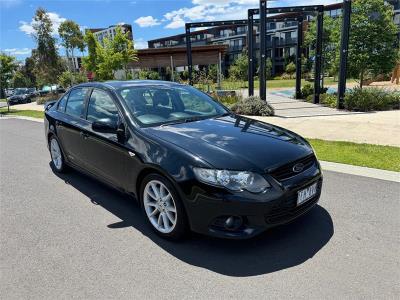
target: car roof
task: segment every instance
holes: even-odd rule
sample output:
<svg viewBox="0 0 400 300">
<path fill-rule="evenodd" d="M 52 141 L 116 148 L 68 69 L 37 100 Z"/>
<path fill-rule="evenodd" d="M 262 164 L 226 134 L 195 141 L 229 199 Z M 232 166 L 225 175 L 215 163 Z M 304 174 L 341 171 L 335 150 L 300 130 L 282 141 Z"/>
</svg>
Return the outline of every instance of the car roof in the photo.
<svg viewBox="0 0 400 300">
<path fill-rule="evenodd" d="M 170 87 L 183 85 L 178 83 L 168 81 L 154 80 L 129 80 L 125 81 L 117 81 L 95 82 L 91 82 L 80 84 L 74 87 L 80 86 L 81 87 L 103 87 L 111 89 L 117 89 L 129 87 L 142 86 L 161 86 Z"/>
</svg>

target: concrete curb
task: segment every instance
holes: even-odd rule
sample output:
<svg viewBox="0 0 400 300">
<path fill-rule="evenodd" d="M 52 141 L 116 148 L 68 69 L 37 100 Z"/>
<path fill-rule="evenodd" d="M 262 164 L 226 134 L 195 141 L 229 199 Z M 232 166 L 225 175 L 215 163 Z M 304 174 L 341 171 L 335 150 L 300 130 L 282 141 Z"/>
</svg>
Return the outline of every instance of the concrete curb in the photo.
<svg viewBox="0 0 400 300">
<path fill-rule="evenodd" d="M 323 170 L 327 171 L 331 171 L 335 172 L 348 174 L 352 175 L 378 179 L 400 183 L 400 172 L 389 171 L 371 168 L 338 163 L 324 161 L 320 161 Z M 0 120 L 5 119 L 19 119 L 32 121 L 42 123 L 45 121 L 42 119 L 19 116 L 5 116 L 0 118 Z"/>
<path fill-rule="evenodd" d="M 338 163 L 324 161 L 320 161 L 322 169 L 326 171 L 330 171 L 342 173 L 359 176 L 390 181 L 396 182 L 400 183 L 400 172 L 389 171 L 385 170 L 356 166 Z"/>
</svg>

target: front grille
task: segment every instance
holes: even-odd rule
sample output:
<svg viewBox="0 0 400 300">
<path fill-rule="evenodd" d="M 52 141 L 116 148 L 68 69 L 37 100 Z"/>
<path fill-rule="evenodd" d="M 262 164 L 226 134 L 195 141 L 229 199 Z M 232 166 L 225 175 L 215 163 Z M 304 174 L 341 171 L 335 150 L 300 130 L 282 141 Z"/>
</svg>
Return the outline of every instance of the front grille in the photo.
<svg viewBox="0 0 400 300">
<path fill-rule="evenodd" d="M 270 173 L 273 177 L 279 181 L 287 180 L 288 179 L 303 172 L 313 166 L 316 161 L 316 159 L 314 155 L 313 154 L 296 161 L 282 166 L 278 168 L 271 172 Z M 302 171 L 298 173 L 294 172 L 293 169 L 294 166 L 299 163 L 303 164 L 304 167 Z"/>
<path fill-rule="evenodd" d="M 271 224 L 275 224 L 284 223 L 289 221 L 304 213 L 306 211 L 318 201 L 319 197 L 320 196 L 316 196 L 305 203 L 299 206 L 294 205 L 290 208 L 284 207 L 282 207 L 271 214 L 268 214 L 265 218 L 266 223 Z"/>
<path fill-rule="evenodd" d="M 295 218 L 300 215 L 306 211 L 316 203 L 317 203 L 320 196 L 322 185 L 321 179 L 318 183 L 317 192 L 316 196 L 310 199 L 306 202 L 297 207 L 297 198 L 298 196 L 296 192 L 290 197 L 283 200 L 277 200 L 273 202 L 270 210 L 266 216 L 265 214 L 265 219 L 266 223 L 271 224 L 275 224 L 284 223 L 289 221 Z"/>
</svg>

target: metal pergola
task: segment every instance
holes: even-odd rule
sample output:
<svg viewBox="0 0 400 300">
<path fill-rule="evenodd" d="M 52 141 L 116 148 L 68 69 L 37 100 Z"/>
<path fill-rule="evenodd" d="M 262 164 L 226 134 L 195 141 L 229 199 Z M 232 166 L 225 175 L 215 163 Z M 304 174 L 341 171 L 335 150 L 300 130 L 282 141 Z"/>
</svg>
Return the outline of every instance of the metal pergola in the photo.
<svg viewBox="0 0 400 300">
<path fill-rule="evenodd" d="M 209 27 L 229 25 L 248 25 L 248 31 L 247 39 L 249 64 L 248 75 L 249 95 L 254 95 L 254 41 L 253 28 L 255 24 L 259 23 L 260 31 L 259 83 L 260 99 L 266 100 L 266 35 L 267 31 L 266 26 L 268 21 L 272 22 L 283 21 L 298 21 L 298 26 L 297 30 L 298 36 L 296 51 L 296 98 L 300 97 L 301 89 L 301 64 L 302 38 L 303 32 L 302 28 L 303 20 L 303 16 L 301 15 L 294 17 L 283 18 L 267 17 L 267 14 L 292 13 L 296 13 L 313 12 L 317 13 L 317 34 L 314 77 L 314 103 L 319 103 L 321 90 L 323 27 L 323 19 L 325 8 L 323 5 L 300 6 L 267 8 L 267 0 L 260 0 L 260 9 L 248 9 L 248 20 L 236 20 L 187 23 L 185 23 L 187 58 L 189 77 L 189 84 L 193 85 L 193 71 L 191 47 L 191 28 Z M 343 17 L 340 54 L 340 64 L 337 108 L 343 108 L 344 96 L 346 89 L 346 83 L 348 51 L 351 15 L 351 0 L 343 0 Z M 254 19 L 254 15 L 260 15 L 259 21 Z"/>
<path fill-rule="evenodd" d="M 259 72 L 260 98 L 266 101 L 266 32 L 267 34 L 266 26 L 267 14 L 288 13 L 292 13 L 317 12 L 317 36 L 315 61 L 314 82 L 314 103 L 319 103 L 321 82 L 322 66 L 322 45 L 323 23 L 324 6 L 322 5 L 303 6 L 283 7 L 267 8 L 267 0 L 260 0 L 260 8 L 257 10 L 253 10 L 253 15 L 258 14 L 260 15 L 260 70 Z M 297 43 L 297 48 L 296 67 L 296 95 L 298 98 L 301 88 L 301 43 Z M 297 38 L 301 41 L 302 32 L 300 23 L 298 26 L 298 33 L 301 33 Z"/>
</svg>

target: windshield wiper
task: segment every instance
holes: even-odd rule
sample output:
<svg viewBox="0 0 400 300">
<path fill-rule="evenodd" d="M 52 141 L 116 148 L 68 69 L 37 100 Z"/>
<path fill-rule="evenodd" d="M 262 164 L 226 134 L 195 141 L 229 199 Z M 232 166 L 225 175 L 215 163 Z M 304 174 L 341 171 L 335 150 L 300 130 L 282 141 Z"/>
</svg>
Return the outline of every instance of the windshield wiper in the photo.
<svg viewBox="0 0 400 300">
<path fill-rule="evenodd" d="M 170 125 L 186 123 L 197 121 L 205 119 L 210 118 L 210 116 L 197 116 L 195 117 L 191 117 L 182 119 L 172 120 L 164 123 L 160 125 L 161 127 Z"/>
</svg>

